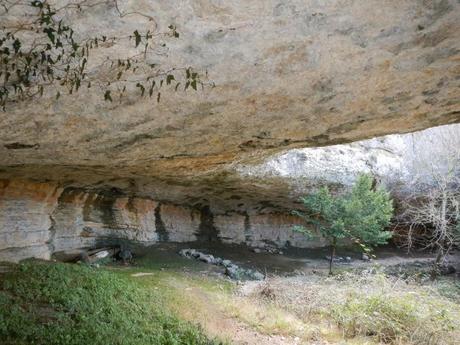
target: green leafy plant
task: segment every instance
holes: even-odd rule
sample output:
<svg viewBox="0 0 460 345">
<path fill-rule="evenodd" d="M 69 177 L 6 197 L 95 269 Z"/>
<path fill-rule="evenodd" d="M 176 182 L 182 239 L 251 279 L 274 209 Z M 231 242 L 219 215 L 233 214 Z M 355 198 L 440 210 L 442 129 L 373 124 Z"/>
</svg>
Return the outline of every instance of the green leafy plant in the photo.
<svg viewBox="0 0 460 345">
<path fill-rule="evenodd" d="M 29 261 L 18 266 L 11 272 L 2 275 L 0 282 L 0 338 L 2 344 L 73 345 L 102 345 L 106 344 L 131 345 L 155 344 L 162 345 L 218 345 L 222 342 L 209 339 L 198 326 L 182 321 L 175 317 L 165 304 L 159 292 L 144 288 L 140 284 L 109 271 L 97 270 L 85 265 L 77 265 L 54 263 L 44 263 Z"/>
<path fill-rule="evenodd" d="M 195 90 L 205 85 L 199 74 L 190 67 L 165 66 L 155 62 L 158 55 L 166 56 L 170 53 L 166 43 L 170 39 L 177 39 L 180 35 L 175 25 L 169 25 L 167 32 L 158 32 L 154 18 L 142 13 L 134 12 L 124 13 L 119 10 L 117 0 L 107 0 L 94 3 L 84 0 L 77 2 L 65 2 L 59 7 L 46 0 L 39 0 L 19 2 L 6 0 L 0 0 L 0 96 L 0 106 L 4 111 L 7 103 L 13 103 L 41 96 L 48 90 L 58 99 L 64 91 L 71 94 L 85 88 L 98 87 L 104 100 L 111 103 L 116 96 L 121 100 L 125 94 L 134 89 L 142 96 L 155 97 L 158 103 L 161 95 L 160 88 L 164 85 L 172 87 L 177 91 L 182 82 L 185 90 L 190 86 Z M 124 36 L 116 37 L 101 33 L 92 37 L 86 37 L 69 23 L 73 17 L 81 17 L 82 12 L 88 11 L 96 6 L 106 6 L 117 11 L 120 17 L 128 15 L 138 15 L 147 18 L 150 24 L 144 30 L 138 29 Z M 133 55 L 114 54 L 114 47 L 124 41 L 131 41 L 136 51 Z M 98 57 L 93 59 L 94 51 L 98 51 Z"/>
<path fill-rule="evenodd" d="M 392 237 L 392 232 L 382 230 L 389 224 L 393 214 L 393 205 L 388 192 L 381 187 L 374 188 L 372 176 L 366 175 L 361 175 L 350 192 L 336 196 L 330 193 L 327 187 L 323 187 L 317 192 L 301 199 L 307 211 L 293 211 L 294 214 L 304 219 L 307 224 L 315 226 L 321 236 L 327 240 L 331 248 L 330 258 L 329 273 L 332 274 L 332 266 L 338 241 L 345 239 L 350 239 L 359 245 L 364 251 L 369 252 L 370 246 L 384 244 Z M 304 226 L 297 226 L 293 229 L 310 237 L 314 235 L 312 231 Z"/>
</svg>

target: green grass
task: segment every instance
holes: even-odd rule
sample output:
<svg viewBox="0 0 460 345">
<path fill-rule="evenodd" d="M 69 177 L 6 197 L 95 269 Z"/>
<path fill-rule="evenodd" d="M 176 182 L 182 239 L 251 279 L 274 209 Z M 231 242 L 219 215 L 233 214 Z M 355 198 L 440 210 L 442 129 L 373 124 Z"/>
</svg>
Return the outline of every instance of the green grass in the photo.
<svg viewBox="0 0 460 345">
<path fill-rule="evenodd" d="M 191 345 L 218 344 L 219 342 L 207 338 L 199 327 L 178 319 L 173 315 L 157 290 L 142 288 L 142 284 L 123 275 L 103 269 L 95 269 L 83 265 L 57 264 L 30 262 L 19 264 L 12 272 L 2 275 L 0 284 L 0 338 L 4 345 L 34 344 L 53 345 L 95 345 L 102 344 L 139 345 L 143 344 L 174 345 L 184 344 Z"/>
</svg>

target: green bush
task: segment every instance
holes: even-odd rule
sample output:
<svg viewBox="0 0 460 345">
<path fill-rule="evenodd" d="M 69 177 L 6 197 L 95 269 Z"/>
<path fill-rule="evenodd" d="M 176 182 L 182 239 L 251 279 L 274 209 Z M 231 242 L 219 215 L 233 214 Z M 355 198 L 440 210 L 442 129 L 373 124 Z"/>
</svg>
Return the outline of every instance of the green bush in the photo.
<svg viewBox="0 0 460 345">
<path fill-rule="evenodd" d="M 96 270 L 83 265 L 49 264 L 28 262 L 18 266 L 16 270 L 4 276 L 0 284 L 0 338 L 3 344 L 84 345 L 113 344 L 126 345 L 161 344 L 176 345 L 182 344 L 193 345 L 216 344 L 208 339 L 198 327 L 182 321 L 169 314 L 158 296 L 154 292 L 141 288 L 131 281 L 104 270 Z"/>
</svg>

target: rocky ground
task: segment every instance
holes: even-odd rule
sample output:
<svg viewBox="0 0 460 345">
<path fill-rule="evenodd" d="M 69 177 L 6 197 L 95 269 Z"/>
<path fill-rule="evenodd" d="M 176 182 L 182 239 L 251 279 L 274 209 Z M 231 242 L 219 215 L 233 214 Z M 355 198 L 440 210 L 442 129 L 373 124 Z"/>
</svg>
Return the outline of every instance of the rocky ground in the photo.
<svg viewBox="0 0 460 345">
<path fill-rule="evenodd" d="M 267 275 L 286 275 L 305 274 L 315 272 L 325 272 L 328 267 L 329 252 L 328 248 L 303 249 L 295 248 L 288 248 L 274 252 L 270 249 L 252 248 L 239 245 L 229 245 L 218 243 L 164 243 L 146 247 L 132 246 L 133 251 L 137 254 L 137 259 L 142 260 L 148 259 L 164 262 L 168 268 L 167 260 L 175 261 L 173 256 L 185 255 L 191 248 L 198 260 L 186 260 L 187 266 L 194 265 L 210 272 L 225 273 L 225 265 L 218 264 L 224 259 L 244 269 L 251 269 Z M 340 248 L 334 261 L 337 271 L 358 268 L 364 268 L 375 265 L 387 267 L 397 267 L 412 264 L 425 266 L 433 260 L 433 255 L 425 252 L 416 252 L 410 253 L 392 246 L 380 247 L 374 252 L 375 258 L 369 260 L 353 248 Z M 448 260 L 460 262 L 457 253 Z"/>
</svg>

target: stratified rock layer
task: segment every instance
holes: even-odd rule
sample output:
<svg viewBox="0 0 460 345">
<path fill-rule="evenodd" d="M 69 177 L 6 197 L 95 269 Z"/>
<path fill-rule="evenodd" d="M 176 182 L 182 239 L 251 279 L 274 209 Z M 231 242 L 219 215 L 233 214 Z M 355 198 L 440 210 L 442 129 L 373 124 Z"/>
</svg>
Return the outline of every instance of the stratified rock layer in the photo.
<svg viewBox="0 0 460 345">
<path fill-rule="evenodd" d="M 50 250 L 49 244 L 52 237 L 52 221 L 49 214 L 56 208 L 58 202 L 58 198 L 62 190 L 57 185 L 48 183 L 32 183 L 24 181 L 13 180 L 0 180 L 0 260 L 15 260 L 30 257 L 34 257 L 49 258 Z"/>
<path fill-rule="evenodd" d="M 439 171 L 448 168 L 449 157 L 460 157 L 460 125 L 449 125 L 405 135 L 393 135 L 355 143 L 318 148 L 297 149 L 276 155 L 260 164 L 235 166 L 224 178 L 215 180 L 209 179 L 207 184 L 172 184 L 162 181 L 130 185 L 118 180 L 81 186 L 81 181 L 64 184 L 20 179 L 0 179 L 0 259 L 15 260 L 32 256 L 47 258 L 54 252 L 65 251 L 130 241 L 146 244 L 169 241 L 175 242 L 216 241 L 233 244 L 243 244 L 254 247 L 316 247 L 324 244 L 320 239 L 312 240 L 292 231 L 293 225 L 298 224 L 300 220 L 290 214 L 291 209 L 298 207 L 298 198 L 325 184 L 338 191 L 349 188 L 360 173 L 370 173 L 389 188 L 394 197 L 402 197 L 406 193 L 417 193 L 411 188 L 413 179 L 429 177 L 419 174 L 433 168 Z M 147 196 L 152 192 L 159 197 L 155 200 Z"/>
<path fill-rule="evenodd" d="M 149 199 L 124 196 L 113 190 L 99 193 L 88 192 L 71 188 L 62 188 L 52 183 L 41 183 L 19 180 L 0 180 L 0 260 L 11 260 L 15 261 L 30 257 L 49 259 L 54 252 L 66 251 L 131 241 L 147 245 L 162 241 L 187 242 L 211 239 L 228 243 L 244 244 L 257 247 L 263 247 L 268 244 L 281 247 L 288 246 L 305 247 L 318 246 L 321 242 L 307 241 L 299 234 L 291 230 L 292 225 L 299 222 L 294 219 L 288 219 L 281 214 L 272 214 L 264 216 L 219 215 L 218 221 L 214 222 L 214 215 L 206 208 L 200 209 L 168 204 L 163 204 Z M 244 218 L 243 222 L 234 221 L 239 218 Z"/>
</svg>

